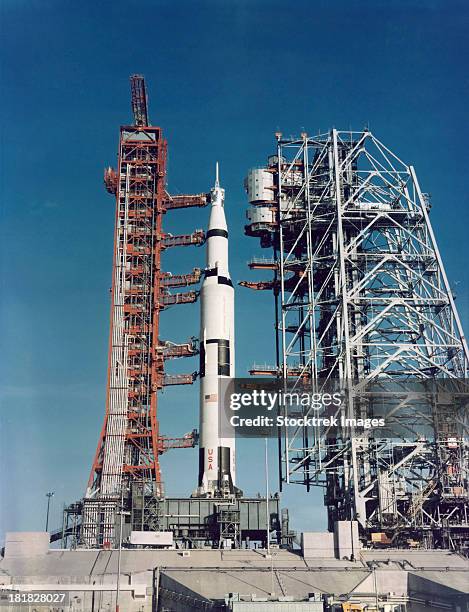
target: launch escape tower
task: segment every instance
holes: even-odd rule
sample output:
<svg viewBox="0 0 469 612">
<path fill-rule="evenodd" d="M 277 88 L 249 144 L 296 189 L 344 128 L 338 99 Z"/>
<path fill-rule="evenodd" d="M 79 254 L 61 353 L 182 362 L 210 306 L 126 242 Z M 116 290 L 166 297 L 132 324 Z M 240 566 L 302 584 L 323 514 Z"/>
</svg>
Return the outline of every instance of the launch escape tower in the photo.
<svg viewBox="0 0 469 612">
<path fill-rule="evenodd" d="M 150 126 L 145 85 L 142 75 L 133 75 L 131 79 L 131 95 L 134 124 L 121 127 L 117 171 L 109 167 L 105 172 L 104 179 L 107 191 L 116 196 L 116 212 L 109 353 L 106 410 L 86 494 L 81 507 L 81 544 L 89 548 L 115 545 L 117 514 L 125 509 L 131 511 L 132 521 L 141 523 L 135 529 L 149 528 L 147 516 L 156 516 L 146 506 L 148 499 L 155 506 L 164 494 L 158 455 L 171 448 L 193 447 L 196 442 L 196 433 L 192 432 L 181 438 L 170 438 L 160 435 L 157 415 L 158 393 L 166 385 L 191 384 L 197 374 L 165 375 L 165 360 L 196 355 L 199 347 L 194 339 L 179 345 L 160 338 L 160 312 L 170 305 L 189 303 L 198 300 L 198 291 L 170 293 L 170 289 L 199 283 L 202 271 L 196 267 L 190 274 L 176 275 L 162 271 L 161 256 L 165 249 L 178 246 L 200 245 L 205 242 L 205 233 L 200 229 L 189 235 L 174 236 L 163 232 L 163 219 L 166 212 L 182 208 L 207 206 L 206 194 L 170 196 L 166 190 L 166 160 L 167 144 L 160 127 Z"/>
<path fill-rule="evenodd" d="M 332 438 L 324 431 L 302 428 L 279 433 L 279 466 L 281 482 L 323 486 L 330 531 L 338 520 L 358 521 L 361 539 L 367 545 L 417 546 L 467 549 L 469 545 L 469 420 L 467 403 L 456 404 L 448 391 L 466 382 L 469 362 L 468 348 L 430 222 L 428 196 L 422 193 L 413 167 L 404 163 L 369 131 L 345 132 L 333 129 L 330 133 L 287 139 L 276 133 L 277 149 L 264 168 L 251 170 L 245 182 L 250 204 L 245 234 L 260 239 L 260 246 L 273 249 L 273 258 L 255 258 L 248 264 L 251 269 L 273 271 L 272 280 L 239 283 L 252 289 L 274 291 L 277 364 L 252 367 L 251 375 L 276 376 L 290 389 L 305 382 L 318 391 L 326 380 L 350 381 L 346 405 L 356 417 L 373 416 L 373 403 L 362 394 L 367 384 L 382 387 L 383 395 L 393 400 L 386 419 L 399 425 L 390 436 L 376 436 L 372 429 L 358 435 L 344 429 Z M 442 392 L 425 396 L 410 393 L 416 383 L 442 385 Z M 431 427 L 432 436 L 419 434 L 421 424 Z"/>
</svg>

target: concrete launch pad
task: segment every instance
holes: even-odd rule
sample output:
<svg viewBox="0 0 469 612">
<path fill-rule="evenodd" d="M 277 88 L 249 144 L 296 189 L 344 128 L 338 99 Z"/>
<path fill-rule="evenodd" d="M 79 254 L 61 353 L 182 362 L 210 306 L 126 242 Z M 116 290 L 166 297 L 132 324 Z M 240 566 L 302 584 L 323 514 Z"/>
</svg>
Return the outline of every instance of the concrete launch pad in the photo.
<svg viewBox="0 0 469 612">
<path fill-rule="evenodd" d="M 469 561 L 463 557 L 446 551 L 403 550 L 360 550 L 354 562 L 318 556 L 307 558 L 298 552 L 279 549 L 233 550 L 197 550 L 122 550 L 120 572 L 120 610 L 131 612 L 209 610 L 251 610 L 298 611 L 379 610 L 389 612 L 444 610 L 465 611 L 469 601 Z M 115 609 L 119 550 L 46 550 L 37 544 L 32 555 L 18 543 L 18 534 L 10 534 L 10 541 L 17 535 L 16 546 L 6 545 L 5 556 L 0 562 L 0 585 L 4 588 L 63 590 L 70 594 L 70 606 L 62 609 L 78 612 L 103 612 Z M 346 608 L 350 603 L 360 607 Z"/>
</svg>

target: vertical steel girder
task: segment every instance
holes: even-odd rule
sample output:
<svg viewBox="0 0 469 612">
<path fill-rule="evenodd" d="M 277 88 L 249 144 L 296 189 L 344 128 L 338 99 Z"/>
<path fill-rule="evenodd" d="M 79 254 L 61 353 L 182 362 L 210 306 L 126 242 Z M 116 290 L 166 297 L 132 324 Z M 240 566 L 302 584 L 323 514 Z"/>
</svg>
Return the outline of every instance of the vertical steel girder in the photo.
<svg viewBox="0 0 469 612">
<path fill-rule="evenodd" d="M 367 403 L 357 399 L 365 384 L 402 381 L 464 380 L 468 373 L 469 353 L 451 291 L 428 215 L 430 206 L 427 196 L 422 193 L 413 167 L 404 163 L 370 132 L 346 132 L 335 130 L 318 136 L 284 139 L 277 133 L 277 155 L 270 158 L 266 171 L 273 174 L 274 201 L 256 201 L 254 207 L 268 207 L 275 211 L 275 222 L 247 226 L 246 233 L 261 238 L 261 245 L 273 247 L 276 276 L 272 284 L 278 302 L 276 327 L 279 350 L 279 370 L 290 389 L 295 386 L 293 372 L 299 385 L 309 380 L 315 388 L 334 379 L 349 382 L 347 402 L 357 417 L 370 417 Z M 357 519 L 361 525 L 362 537 L 369 542 L 374 532 L 385 532 L 394 543 L 415 538 L 437 545 L 467 542 L 469 535 L 467 508 L 469 467 L 468 422 L 467 411 L 445 413 L 444 403 L 430 410 L 434 431 L 433 440 L 420 441 L 414 430 L 393 439 L 377 439 L 370 433 L 362 437 L 329 439 L 301 428 L 284 433 L 281 443 L 281 476 L 285 482 L 324 486 L 330 526 L 337 520 Z M 399 405 L 393 408 L 392 418 L 413 416 L 416 408 L 404 391 Z"/>
</svg>

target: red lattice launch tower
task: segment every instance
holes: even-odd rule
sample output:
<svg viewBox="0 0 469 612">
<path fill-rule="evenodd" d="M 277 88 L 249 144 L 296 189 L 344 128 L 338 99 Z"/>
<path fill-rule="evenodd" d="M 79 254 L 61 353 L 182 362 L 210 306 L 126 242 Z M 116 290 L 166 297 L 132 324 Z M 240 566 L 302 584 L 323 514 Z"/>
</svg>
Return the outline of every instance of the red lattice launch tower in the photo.
<svg viewBox="0 0 469 612">
<path fill-rule="evenodd" d="M 197 342 L 192 338 L 186 344 L 176 344 L 160 339 L 160 311 L 171 305 L 195 302 L 199 291 L 170 293 L 170 289 L 199 283 L 202 271 L 196 267 L 190 274 L 176 275 L 162 271 L 161 256 L 163 250 L 175 246 L 202 245 L 205 240 L 204 231 L 198 230 L 191 234 L 176 236 L 165 234 L 162 226 L 165 213 L 172 209 L 206 206 L 206 194 L 170 196 L 166 190 L 166 166 L 167 144 L 161 128 L 149 125 L 145 83 L 142 76 L 131 76 L 133 125 L 121 127 L 117 171 L 108 167 L 104 176 L 107 191 L 116 195 L 116 208 L 107 390 L 105 417 L 92 467 L 82 511 L 81 544 L 90 548 L 115 545 L 117 516 L 122 507 L 132 508 L 132 496 L 161 498 L 163 494 L 159 455 L 170 448 L 195 446 L 197 435 L 195 431 L 179 439 L 160 436 L 157 414 L 158 393 L 165 385 L 192 384 L 197 374 L 165 375 L 165 360 L 198 354 Z"/>
</svg>

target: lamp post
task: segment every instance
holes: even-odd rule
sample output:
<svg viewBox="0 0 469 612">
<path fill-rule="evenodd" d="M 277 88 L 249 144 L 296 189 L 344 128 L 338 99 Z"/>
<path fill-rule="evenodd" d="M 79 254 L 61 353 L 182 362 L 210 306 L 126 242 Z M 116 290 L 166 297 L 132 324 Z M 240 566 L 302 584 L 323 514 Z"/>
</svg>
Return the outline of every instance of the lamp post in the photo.
<svg viewBox="0 0 469 612">
<path fill-rule="evenodd" d="M 265 441 L 265 469 L 266 491 L 266 538 L 267 556 L 270 556 L 270 526 L 269 489 L 269 477 L 268 454 L 268 439 L 266 436 Z"/>
<path fill-rule="evenodd" d="M 48 492 L 46 493 L 47 501 L 47 505 L 46 520 L 46 524 L 45 531 L 48 532 L 49 522 L 49 515 L 51 499 L 54 496 L 55 492 Z"/>
<path fill-rule="evenodd" d="M 115 612 L 119 612 L 120 585 L 121 565 L 122 541 L 123 518 L 124 514 L 124 506 L 123 508 L 124 501 L 124 489 L 122 481 L 121 483 L 120 515 L 119 539 L 118 548 L 118 561 L 117 574 L 116 597 L 116 605 Z"/>
</svg>

